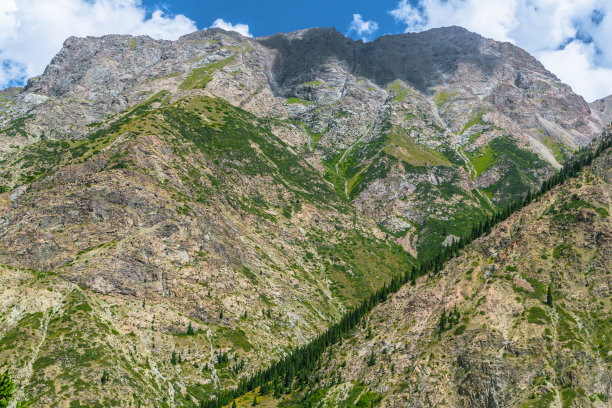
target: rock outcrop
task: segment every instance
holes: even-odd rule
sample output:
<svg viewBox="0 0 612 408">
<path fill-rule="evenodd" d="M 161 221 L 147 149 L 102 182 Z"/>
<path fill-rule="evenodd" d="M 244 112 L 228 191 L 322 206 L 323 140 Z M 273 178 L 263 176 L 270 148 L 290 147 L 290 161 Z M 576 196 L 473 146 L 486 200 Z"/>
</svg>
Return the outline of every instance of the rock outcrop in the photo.
<svg viewBox="0 0 612 408">
<path fill-rule="evenodd" d="M 10 363 L 19 398 L 32 407 L 72 407 L 95 405 L 193 407 L 215 390 L 229 387 L 311 339 L 396 273 L 470 232 L 473 224 L 537 186 L 573 152 L 597 136 L 604 117 L 595 115 L 584 101 L 525 52 L 509 44 L 498 43 L 454 26 L 416 34 L 382 37 L 371 43 L 352 41 L 333 29 L 312 29 L 252 39 L 218 29 L 198 31 L 171 42 L 128 36 L 69 38 L 42 75 L 29 80 L 26 88 L 0 90 L 0 360 Z M 491 352 L 483 360 L 474 348 L 445 343 L 461 361 L 441 360 L 453 375 L 466 377 L 453 400 L 497 407 L 509 398 L 504 392 L 519 376 L 507 371 L 488 384 L 485 379 L 499 367 L 494 347 L 510 347 L 506 333 L 486 333 L 474 341 Z M 424 284 L 404 308 L 418 326 L 410 326 L 402 312 L 387 312 L 406 327 L 412 342 L 417 345 L 444 301 L 462 305 L 452 279 L 459 279 L 465 290 L 489 290 L 473 286 L 500 274 L 500 265 L 488 261 L 494 253 L 473 255 L 480 268 L 471 281 L 447 273 L 432 287 Z M 507 293 L 491 291 L 491 314 L 519 308 Z M 398 340 L 393 349 L 409 351 L 403 366 L 430 372 L 421 355 Z M 517 287 L 540 291 L 525 263 L 525 270 L 498 281 L 518 281 Z M 576 220 L 596 220 L 598 233 L 584 239 L 601 246 L 608 232 L 598 230 L 602 223 L 585 209 Z M 356 364 L 346 376 L 368 382 L 378 376 Z M 380 383 L 367 391 L 381 393 L 390 386 L 413 390 L 414 384 Z M 431 390 L 427 375 L 415 377 L 419 388 Z M 424 393 L 418 404 L 436 403 L 436 396 Z M 572 384 L 577 374 L 567 368 L 563 381 Z M 494 245 L 497 251 L 514 238 L 513 233 Z M 605 367 L 591 352 L 592 368 Z M 517 352 L 534 345 L 517 342 Z M 598 293 L 607 293 L 598 279 Z"/>
</svg>

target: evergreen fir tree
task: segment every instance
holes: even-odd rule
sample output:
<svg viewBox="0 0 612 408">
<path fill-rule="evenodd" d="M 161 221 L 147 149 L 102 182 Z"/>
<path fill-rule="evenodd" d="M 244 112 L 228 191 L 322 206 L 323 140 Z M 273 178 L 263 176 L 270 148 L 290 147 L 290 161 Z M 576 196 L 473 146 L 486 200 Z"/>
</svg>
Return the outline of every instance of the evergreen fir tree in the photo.
<svg viewBox="0 0 612 408">
<path fill-rule="evenodd" d="M 446 325 L 447 321 L 446 311 L 443 311 L 443 312 L 440 318 L 439 325 L 439 333 L 441 333 L 446 329 Z"/>
<path fill-rule="evenodd" d="M 253 401 L 252 406 L 257 406 L 259 404 L 257 400 L 257 396 L 254 396 L 254 397 Z"/>
<path fill-rule="evenodd" d="M 547 293 L 546 304 L 551 307 L 553 306 L 552 286 L 552 284 L 549 284 L 548 286 Z"/>
<path fill-rule="evenodd" d="M 11 400 L 13 395 L 14 388 L 14 384 L 11 379 L 9 375 L 8 369 L 4 369 L 6 370 L 0 375 L 0 408 L 6 408 Z"/>
<path fill-rule="evenodd" d="M 191 323 L 190 321 L 187 328 L 187 335 L 194 335 L 195 333 Z"/>
<path fill-rule="evenodd" d="M 232 406 L 232 408 L 237 408 L 237 405 L 235 400 L 234 399 Z"/>
<path fill-rule="evenodd" d="M 240 381 L 236 389 L 229 391 L 221 391 L 202 405 L 208 408 L 218 408 L 228 405 L 237 397 L 268 383 L 274 383 L 274 397 L 279 399 L 283 391 L 291 392 L 292 385 L 307 385 L 310 390 L 306 395 L 312 395 L 313 388 L 321 379 L 317 376 L 310 376 L 318 365 L 321 357 L 328 347 L 342 341 L 342 337 L 356 328 L 362 323 L 366 329 L 364 316 L 377 305 L 386 300 L 389 294 L 395 293 L 409 280 L 414 284 L 417 278 L 442 269 L 447 260 L 457 255 L 462 248 L 484 234 L 488 234 L 495 225 L 523 207 L 531 201 L 535 201 L 543 194 L 579 172 L 596 157 L 612 145 L 612 137 L 605 133 L 599 141 L 596 153 L 592 154 L 594 147 L 580 149 L 566 164 L 561 171 L 543 182 L 539 188 L 516 198 L 500 211 L 494 212 L 489 216 L 473 223 L 471 234 L 461 238 L 459 242 L 447 248 L 442 248 L 431 256 L 418 261 L 409 274 L 403 273 L 393 276 L 389 286 L 384 285 L 343 316 L 338 323 L 333 325 L 306 345 L 296 349 L 287 356 L 273 364 L 266 369 Z M 439 321 L 440 331 L 449 330 L 459 322 L 460 314 L 455 308 L 447 314 L 445 310 Z M 551 283 L 548 291 L 546 303 L 553 304 Z M 374 354 L 370 354 L 368 365 L 373 365 L 377 362 Z M 263 313 L 271 319 L 271 311 L 263 309 Z M 337 383 L 341 383 L 340 375 Z"/>
</svg>

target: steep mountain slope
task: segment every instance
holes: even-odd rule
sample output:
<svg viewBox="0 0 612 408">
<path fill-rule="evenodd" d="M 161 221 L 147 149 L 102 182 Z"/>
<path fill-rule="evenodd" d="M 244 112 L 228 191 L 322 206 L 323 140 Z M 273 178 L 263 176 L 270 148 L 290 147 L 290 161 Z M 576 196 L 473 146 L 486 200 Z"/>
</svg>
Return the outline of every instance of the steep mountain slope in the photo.
<svg viewBox="0 0 612 408">
<path fill-rule="evenodd" d="M 612 96 L 609 96 L 598 100 L 591 103 L 590 106 L 593 112 L 599 116 L 602 119 L 603 123 L 610 123 L 612 120 Z"/>
<path fill-rule="evenodd" d="M 321 358 L 321 369 L 312 376 L 307 400 L 302 394 L 277 400 L 270 395 L 259 398 L 266 406 L 304 406 L 313 407 L 326 406 L 441 407 L 454 406 L 479 407 L 606 407 L 612 399 L 612 283 L 610 279 L 612 260 L 612 224 L 610 218 L 612 207 L 612 152 L 609 148 L 591 167 L 501 223 L 487 236 L 476 241 L 437 275 L 421 278 L 415 286 L 407 285 L 368 315 L 360 328 Z M 240 400 L 242 404 L 253 399 L 251 393 Z M 550 300 L 546 293 L 550 284 Z"/>
<path fill-rule="evenodd" d="M 469 229 L 493 208 L 539 184 L 567 154 L 594 137 L 602 125 L 584 102 L 521 49 L 487 40 L 457 27 L 413 35 L 384 37 L 368 45 L 350 40 L 334 30 L 313 29 L 252 40 L 216 29 L 196 32 L 173 42 L 126 36 L 68 39 L 41 77 L 31 79 L 25 88 L 0 92 L 0 361 L 10 362 L 19 398 L 31 406 L 196 406 L 215 390 L 229 387 L 315 336 L 396 273 L 409 268 L 416 255 L 427 256 Z"/>
<path fill-rule="evenodd" d="M 372 222 L 358 215 L 314 170 L 271 134 L 265 122 L 218 99 L 191 96 L 168 105 L 163 93 L 120 118 L 114 124 L 83 141 L 44 141 L 24 148 L 18 162 L 25 168 L 32 166 L 34 182 L 3 196 L 11 208 L 5 208 L 0 243 L 0 262 L 19 272 L 3 295 L 3 338 L 0 351 L 21 356 L 14 363 L 27 400 L 43 406 L 80 400 L 88 404 L 113 392 L 98 381 L 104 369 L 118 382 L 132 381 L 135 369 L 140 380 L 115 396 L 121 404 L 134 400 L 132 391 L 145 406 L 172 395 L 156 391 L 157 386 L 166 389 L 176 382 L 177 403 L 186 404 L 206 390 L 233 384 L 238 374 L 251 372 L 285 349 L 302 343 L 339 317 L 347 307 L 382 283 L 398 268 L 406 268 L 411 258 L 398 245 L 386 243 Z M 41 342 L 34 348 L 9 341 L 26 330 Z M 173 351 L 190 362 L 182 365 L 170 364 Z M 132 358 L 118 365 L 126 357 L 110 350 L 134 350 Z M 58 319 L 74 320 L 79 326 L 50 325 Z M 70 357 L 76 351 L 88 354 L 87 363 Z M 81 344 L 82 326 L 93 328 Z M 71 375 L 57 386 L 47 383 Z M 232 364 L 225 364 L 222 355 L 232 357 Z M 185 337 L 189 325 L 195 333 Z"/>
<path fill-rule="evenodd" d="M 566 155 L 595 137 L 603 125 L 599 117 L 590 112 L 589 106 L 531 56 L 514 46 L 485 39 L 456 26 L 417 34 L 386 36 L 367 44 L 353 41 L 332 29 L 310 29 L 258 39 L 249 39 L 217 29 L 195 32 L 174 42 L 154 41 L 146 37 L 112 36 L 68 40 L 41 77 L 30 80 L 23 93 L 10 93 L 3 104 L 4 128 L 0 151 L 13 152 L 19 146 L 42 139 L 82 138 L 107 124 L 112 115 L 143 102 L 161 90 L 170 92 L 171 101 L 193 93 L 219 97 L 262 118 L 270 116 L 279 120 L 271 130 L 329 179 L 341 195 L 350 199 L 409 252 L 427 255 L 445 240 L 466 232 L 471 218 L 483 215 L 492 206 L 503 203 L 537 184 L 565 159 Z M 6 172 L 1 183 L 13 188 L 17 181 Z"/>
</svg>

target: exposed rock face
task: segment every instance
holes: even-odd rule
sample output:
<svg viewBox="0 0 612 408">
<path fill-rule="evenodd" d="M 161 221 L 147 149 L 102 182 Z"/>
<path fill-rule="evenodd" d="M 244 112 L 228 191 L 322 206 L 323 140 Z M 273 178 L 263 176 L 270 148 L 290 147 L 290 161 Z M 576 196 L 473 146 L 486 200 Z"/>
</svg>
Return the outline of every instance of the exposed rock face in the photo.
<svg viewBox="0 0 612 408">
<path fill-rule="evenodd" d="M 189 406 L 217 387 L 227 387 L 310 338 L 410 262 L 470 231 L 473 222 L 537 186 L 572 151 L 595 137 L 602 124 L 585 102 L 522 50 L 453 27 L 416 34 L 383 37 L 371 43 L 356 42 L 331 29 L 310 29 L 253 40 L 217 29 L 198 31 L 173 42 L 126 36 L 69 38 L 41 77 L 31 79 L 25 88 L 0 91 L 0 337 L 0 360 L 10 359 L 21 394 L 33 406 L 80 406 L 108 396 L 123 406 Z M 472 398 L 499 404 L 500 381 Z M 414 299 L 419 314 L 436 307 L 445 288 L 428 299 Z M 98 379 L 108 370 L 118 391 L 103 387 Z M 488 277 L 497 270 L 487 264 L 482 273 Z M 466 355 L 464 367 L 470 367 L 473 355 Z M 189 323 L 196 333 L 185 335 Z M 181 364 L 173 353 L 189 361 Z"/>
<path fill-rule="evenodd" d="M 99 378 L 105 370 L 118 381 L 117 405 L 158 405 L 176 392 L 175 406 L 187 406 L 216 388 L 234 386 L 240 376 L 256 371 L 289 348 L 306 342 L 394 273 L 408 266 L 412 258 L 397 245 L 383 240 L 375 224 L 344 202 L 316 171 L 272 134 L 265 122 L 216 98 L 194 96 L 131 117 L 130 113 L 92 139 L 67 142 L 44 141 L 25 149 L 32 166 L 52 164 L 53 174 L 0 195 L 0 283 L 4 289 L 0 295 L 0 360 L 10 360 L 21 398 L 34 406 L 74 406 L 73 400 L 92 403 L 116 389 L 100 387 Z M 14 343 L 14 335 L 32 340 Z M 221 360 L 225 354 L 232 357 L 232 365 Z M 186 361 L 179 365 L 173 352 Z M 194 333 L 186 335 L 190 324 Z M 158 105 L 163 93 L 152 104 Z"/>
<path fill-rule="evenodd" d="M 5 137 L 0 141 L 0 153 L 45 138 L 83 138 L 112 119 L 113 115 L 146 100 L 154 91 L 170 91 L 169 102 L 196 91 L 219 97 L 260 117 L 274 117 L 294 126 L 278 126 L 273 131 L 333 182 L 337 189 L 382 225 L 386 219 L 401 216 L 419 230 L 416 246 L 422 255 L 441 244 L 437 223 L 454 218 L 457 234 L 465 233 L 469 225 L 459 212 L 479 216 L 483 200 L 500 205 L 534 187 L 574 150 L 598 135 L 603 120 L 591 112 L 589 106 L 526 52 L 510 44 L 488 40 L 457 26 L 419 33 L 382 37 L 370 43 L 355 42 L 333 29 L 309 29 L 252 40 L 216 29 L 195 32 L 174 42 L 155 41 L 147 37 L 113 36 L 68 39 L 41 77 L 30 80 L 23 93 L 11 93 L 2 107 Z M 423 215 L 430 210 L 423 202 L 445 203 L 428 223 Z M 14 186 L 14 177 L 0 182 Z"/>
<path fill-rule="evenodd" d="M 592 111 L 600 117 L 604 124 L 609 124 L 612 120 L 612 95 L 607 97 L 603 98 L 593 102 L 590 105 Z"/>
<path fill-rule="evenodd" d="M 610 318 L 612 286 L 609 275 L 612 262 L 612 225 L 610 215 L 611 197 L 612 150 L 608 152 L 582 174 L 499 224 L 489 235 L 472 243 L 461 256 L 451 261 L 439 275 L 420 279 L 416 286 L 407 285 L 370 313 L 354 335 L 323 356 L 321 370 L 312 376 L 319 379 L 317 390 L 311 393 L 325 406 L 344 406 L 351 389 L 359 389 L 361 394 L 379 402 L 380 407 L 489 407 L 538 406 L 608 407 L 612 398 L 612 359 Z M 440 329 L 441 316 L 459 312 L 455 322 Z M 547 286 L 552 283 L 553 306 L 546 304 Z"/>
<path fill-rule="evenodd" d="M 350 40 L 333 29 L 310 29 L 253 40 L 215 29 L 196 32 L 174 42 L 156 41 L 146 37 L 112 36 L 82 39 L 70 38 L 41 77 L 31 80 L 23 93 L 9 98 L 8 119 L 21 112 L 32 115 L 8 130 L 14 146 L 42 137 L 85 137 L 96 123 L 145 99 L 152 91 L 169 90 L 175 99 L 190 89 L 182 85 L 187 75 L 212 64 L 206 90 L 260 116 L 290 117 L 303 125 L 277 133 L 322 170 L 321 158 L 330 164 L 326 170 L 336 181 L 336 186 L 379 222 L 398 215 L 411 221 L 420 230 L 432 232 L 433 227 L 423 223 L 423 200 L 454 201 L 449 192 L 435 189 L 423 197 L 422 189 L 430 178 L 396 163 L 397 159 L 417 168 L 428 162 L 447 187 L 459 187 L 461 200 L 477 214 L 482 195 L 492 195 L 493 201 L 504 202 L 511 197 L 503 185 L 517 182 L 516 178 L 509 180 L 481 179 L 480 173 L 488 169 L 477 163 L 481 157 L 494 175 L 509 152 L 497 146 L 487 150 L 493 140 L 510 135 L 520 150 L 537 152 L 544 161 L 522 170 L 530 175 L 523 180 L 522 192 L 546 174 L 547 162 L 556 167 L 565 154 L 595 136 L 601 124 L 591 115 L 588 105 L 522 50 L 508 44 L 496 43 L 457 27 L 399 36 L 386 36 L 367 44 Z M 439 243 L 424 239 L 418 245 L 421 250 Z M 451 219 L 459 209 L 452 203 L 445 211 Z M 395 184 L 408 177 L 410 188 Z M 473 189 L 489 190 L 473 197 Z"/>
</svg>

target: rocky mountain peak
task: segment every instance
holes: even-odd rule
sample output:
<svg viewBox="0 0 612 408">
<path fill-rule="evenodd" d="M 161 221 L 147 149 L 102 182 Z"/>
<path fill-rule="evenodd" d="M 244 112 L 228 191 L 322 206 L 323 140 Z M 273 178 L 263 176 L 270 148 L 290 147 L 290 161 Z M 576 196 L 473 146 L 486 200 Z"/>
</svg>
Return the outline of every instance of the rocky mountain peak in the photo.
<svg viewBox="0 0 612 408">
<path fill-rule="evenodd" d="M 609 124 L 612 120 L 612 95 L 602 98 L 591 103 L 590 105 L 592 109 L 602 120 L 605 124 Z"/>
<path fill-rule="evenodd" d="M 42 76 L 30 79 L 25 88 L 26 92 L 36 93 L 48 96 L 79 95 L 88 100 L 105 98 L 115 96 L 128 87 L 134 84 L 146 69 L 161 58 L 163 50 L 172 43 L 168 41 L 154 40 L 147 36 L 113 35 L 109 35 L 101 37 L 70 37 L 65 41 L 61 50 L 52 60 L 45 70 Z"/>
<path fill-rule="evenodd" d="M 0 90 L 0 361 L 8 362 L 24 406 L 62 408 L 105 405 L 186 407 L 204 406 L 211 395 L 231 388 L 316 337 L 393 277 L 440 264 L 440 248 L 450 248 L 519 203 L 600 132 L 602 121 L 583 100 L 522 49 L 485 38 L 456 26 L 380 38 L 370 43 L 354 41 L 334 29 L 316 28 L 253 39 L 219 29 L 200 30 L 170 42 L 130 36 L 70 37 L 40 77 L 31 79 L 25 89 Z M 514 370 L 510 381 L 489 386 L 489 367 L 497 367 L 504 346 L 511 352 L 509 330 L 532 330 L 505 306 L 534 310 L 545 283 L 538 265 L 561 275 L 572 259 L 590 271 L 575 270 L 577 280 L 553 280 L 581 287 L 581 296 L 606 289 L 592 277 L 605 275 L 591 266 L 610 264 L 594 250 L 609 233 L 609 198 L 597 172 L 586 172 L 580 182 L 558 196 L 550 196 L 531 214 L 516 214 L 481 247 L 443 274 L 408 286 L 426 295 L 392 310 L 380 308 L 358 344 L 346 340 L 348 366 L 339 361 L 332 375 L 335 396 L 349 396 L 356 406 L 405 406 L 403 395 L 390 405 L 377 405 L 388 384 L 412 395 L 425 388 L 404 382 L 410 366 L 427 373 L 432 352 L 448 352 L 465 343 L 442 340 L 431 317 L 456 305 L 476 323 L 461 329 L 475 334 L 494 317 L 505 337 L 483 348 L 473 341 L 474 354 L 457 353 L 441 359 L 444 370 L 416 379 L 426 381 L 460 375 L 483 349 L 495 357 L 484 371 L 487 379 L 466 386 L 477 395 L 467 406 L 499 406 L 500 391 L 528 382 L 541 364 L 530 365 L 529 379 Z M 581 319 L 589 319 L 569 289 L 563 291 L 578 336 Z M 262 406 L 295 406 L 289 399 L 270 396 Z M 516 340 L 526 355 L 552 350 Z M 495 397 L 489 405 L 471 403 L 491 391 Z M 604 389 L 580 383 L 589 396 Z M 446 387 L 464 387 L 466 382 L 449 379 Z M 274 394 L 297 391 L 290 382 Z M 579 344 L 600 340 L 580 335 Z M 600 324 L 594 320 L 588 332 L 597 333 Z M 406 356 L 389 361 L 396 349 Z M 524 242 L 525 231 L 539 234 Z M 439 395 L 439 383 L 426 386 Z M 459 406 L 462 394 L 447 405 Z M 529 250 L 515 254 L 516 244 Z M 345 406 L 332 399 L 324 405 Z M 550 314 L 549 324 L 563 316 Z M 429 338 L 441 348 L 428 348 Z M 396 331 L 395 321 L 408 330 Z"/>
</svg>

